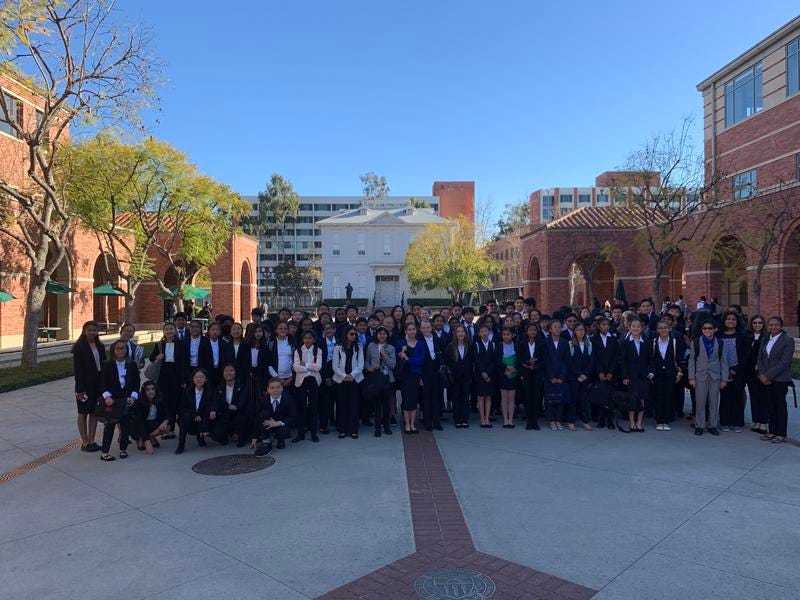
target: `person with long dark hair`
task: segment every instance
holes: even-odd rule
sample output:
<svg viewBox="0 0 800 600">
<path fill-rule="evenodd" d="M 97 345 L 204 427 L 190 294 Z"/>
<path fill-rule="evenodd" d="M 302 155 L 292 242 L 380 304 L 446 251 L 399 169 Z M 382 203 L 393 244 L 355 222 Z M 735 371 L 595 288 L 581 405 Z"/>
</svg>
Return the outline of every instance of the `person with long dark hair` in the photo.
<svg viewBox="0 0 800 600">
<path fill-rule="evenodd" d="M 477 404 L 481 428 L 492 428 L 491 420 L 492 397 L 496 390 L 495 377 L 498 370 L 496 355 L 496 346 L 490 338 L 491 330 L 490 325 L 484 321 L 477 328 L 478 338 L 474 343 L 474 377 L 476 385 Z"/>
<path fill-rule="evenodd" d="M 244 337 L 244 330 L 241 323 L 235 322 L 230 325 L 230 327 L 227 338 L 223 340 L 222 349 L 222 363 L 223 367 L 230 364 L 239 365 L 239 350 L 245 348 Z M 246 370 L 241 372 L 237 369 L 237 375 L 240 384 L 244 382 Z"/>
<path fill-rule="evenodd" d="M 105 421 L 100 459 L 107 462 L 113 461 L 114 457 L 109 454 L 115 429 L 120 425 L 119 445 L 120 449 L 119 459 L 127 458 L 127 447 L 129 440 L 128 426 L 129 422 L 129 413 L 138 396 L 140 385 L 139 370 L 137 365 L 132 361 L 128 359 L 128 349 L 126 343 L 122 340 L 117 340 L 111 345 L 110 352 L 111 358 L 103 364 L 102 373 L 102 398 L 99 402 L 110 408 L 122 404 L 122 410 L 112 417 L 108 417 Z"/>
<path fill-rule="evenodd" d="M 120 328 L 119 334 L 121 339 L 126 342 L 128 349 L 128 356 L 137 366 L 141 370 L 145 365 L 143 347 L 133 341 L 136 329 L 134 325 L 130 323 L 124 323 Z"/>
<path fill-rule="evenodd" d="M 474 351 L 468 331 L 462 324 L 453 324 L 450 333 L 450 342 L 444 354 L 445 363 L 450 370 L 452 384 L 448 391 L 453 410 L 453 418 L 456 428 L 469 428 L 469 406 L 470 388 L 473 375 L 474 357 Z"/>
<path fill-rule="evenodd" d="M 626 341 L 621 344 L 620 362 L 622 382 L 629 395 L 630 404 L 627 409 L 630 432 L 644 432 L 643 422 L 644 410 L 649 397 L 649 386 L 650 346 L 643 334 L 644 328 L 642 323 L 636 316 L 628 321 L 628 336 Z"/>
<path fill-rule="evenodd" d="M 661 319 L 656 326 L 656 336 L 652 343 L 650 356 L 649 377 L 652 382 L 652 392 L 656 425 L 656 431 L 669 431 L 674 407 L 675 386 L 679 384 L 683 375 L 680 365 L 680 355 L 678 341 L 671 333 L 671 328 L 669 322 Z"/>
<path fill-rule="evenodd" d="M 136 441 L 138 450 L 151 454 L 160 446 L 157 436 L 167 433 L 169 429 L 169 423 L 165 404 L 156 383 L 150 380 L 143 382 L 139 396 L 134 403 L 130 420 L 130 435 Z"/>
<path fill-rule="evenodd" d="M 388 332 L 384 326 L 378 326 L 374 332 L 373 342 L 367 346 L 365 354 L 365 387 L 372 379 L 373 396 L 367 399 L 372 401 L 375 421 L 375 437 L 380 437 L 383 432 L 388 435 L 392 434 L 390 423 L 390 408 L 391 400 L 394 396 L 394 377 L 393 372 L 396 365 L 395 348 L 388 342 Z"/>
<path fill-rule="evenodd" d="M 357 341 L 357 332 L 354 326 L 348 326 L 344 329 L 341 343 L 335 347 L 332 367 L 334 372 L 333 379 L 337 385 L 337 430 L 339 439 L 349 436 L 353 439 L 358 439 L 359 419 L 359 390 L 358 385 L 363 379 L 363 352 Z"/>
<path fill-rule="evenodd" d="M 75 379 L 74 389 L 77 406 L 77 426 L 81 440 L 81 450 L 85 452 L 95 452 L 100 450 L 100 446 L 95 443 L 97 420 L 94 414 L 95 406 L 100 398 L 102 366 L 106 358 L 105 347 L 99 339 L 97 321 L 88 321 L 83 325 L 81 334 L 72 347 L 73 363 Z"/>
<path fill-rule="evenodd" d="M 607 398 L 612 398 L 612 389 L 616 382 L 615 378 L 619 367 L 619 340 L 610 331 L 610 320 L 606 317 L 601 317 L 597 319 L 596 332 L 592 337 L 594 356 L 594 366 L 595 376 L 598 384 L 607 387 L 604 392 Z M 613 409 L 609 403 L 604 405 L 596 405 L 597 415 L 596 428 L 604 428 L 615 429 L 613 417 Z"/>
<path fill-rule="evenodd" d="M 222 372 L 222 381 L 214 391 L 215 397 L 215 404 L 220 412 L 220 435 L 218 441 L 223 439 L 226 444 L 229 437 L 235 439 L 238 447 L 244 446 L 248 430 L 247 426 L 248 422 L 246 412 L 243 408 L 246 400 L 246 386 L 239 381 L 238 370 L 233 363 L 224 365 Z"/>
<path fill-rule="evenodd" d="M 783 330 L 783 320 L 778 316 L 771 316 L 767 324 L 769 338 L 765 340 L 760 349 L 758 364 L 759 381 L 765 386 L 769 405 L 769 433 L 762 436 L 762 440 L 777 443 L 783 443 L 787 435 L 788 413 L 786 399 L 788 387 L 792 381 L 791 364 L 795 346 L 794 339 Z"/>
<path fill-rule="evenodd" d="M 750 347 L 746 376 L 747 387 L 749 398 L 752 424 L 751 431 L 764 435 L 768 433 L 769 409 L 765 387 L 759 379 L 757 369 L 761 346 L 767 338 L 766 329 L 766 319 L 761 315 L 754 315 L 750 320 L 748 340 Z"/>
<path fill-rule="evenodd" d="M 180 432 L 179 443 L 174 454 L 182 454 L 185 449 L 186 438 L 190 434 L 196 436 L 197 444 L 202 447 L 207 446 L 206 438 L 211 432 L 212 422 L 221 417 L 216 408 L 212 391 L 207 388 L 208 377 L 202 368 L 195 368 L 190 377 L 191 385 L 186 389 L 183 395 L 180 410 Z"/>
<path fill-rule="evenodd" d="M 567 406 L 566 422 L 569 430 L 575 431 L 575 420 L 578 415 L 582 421 L 582 428 L 586 430 L 593 430 L 590 423 L 591 417 L 589 397 L 589 385 L 594 366 L 593 345 L 587 335 L 587 331 L 583 323 L 578 322 L 574 327 L 572 337 L 568 343 L 570 356 L 567 374 L 567 381 L 570 387 L 571 402 Z"/>
<path fill-rule="evenodd" d="M 323 351 L 317 346 L 315 333 L 309 328 L 302 332 L 301 343 L 294 352 L 293 367 L 295 374 L 295 399 L 297 406 L 297 435 L 291 442 L 296 443 L 305 439 L 305 430 L 309 430 L 312 442 L 320 442 L 317 433 L 319 422 L 319 412 L 318 408 L 319 390 L 322 380 L 321 373 L 323 362 Z"/>
<path fill-rule="evenodd" d="M 740 329 L 739 315 L 734 310 L 727 310 L 722 317 L 722 329 L 716 336 L 721 340 L 728 364 L 730 378 L 726 387 L 721 392 L 719 418 L 722 431 L 742 432 L 744 425 L 744 416 L 745 406 L 744 387 L 746 382 L 747 368 L 751 347 L 745 332 Z"/>
<path fill-rule="evenodd" d="M 159 386 L 169 422 L 169 432 L 161 435 L 161 439 L 175 439 L 174 432 L 182 391 L 185 386 L 184 377 L 184 367 L 185 363 L 184 344 L 178 339 L 176 327 L 171 322 L 163 325 L 163 337 L 153 348 L 150 357 L 150 362 L 160 362 L 159 376 L 157 382 Z"/>
<path fill-rule="evenodd" d="M 269 348 L 264 326 L 259 324 L 251 328 L 244 342 L 244 347 L 239 353 L 239 359 L 237 365 L 237 372 L 243 372 L 244 390 L 244 401 L 237 410 L 246 417 L 242 421 L 242 427 L 236 447 L 241 447 L 248 435 L 252 438 L 251 447 L 255 450 L 258 430 L 257 416 L 262 394 L 266 388 L 269 377 L 268 368 L 271 353 Z"/>
<path fill-rule="evenodd" d="M 508 429 L 515 427 L 513 420 L 516 403 L 516 391 L 519 381 L 517 350 L 513 328 L 509 325 L 502 328 L 501 338 L 496 345 L 496 355 L 495 359 L 498 375 L 497 380 L 501 398 L 501 408 L 503 419 L 503 428 Z"/>
<path fill-rule="evenodd" d="M 522 397 L 526 418 L 526 430 L 540 430 L 538 419 L 541 415 L 543 394 L 545 358 L 545 351 L 544 338 L 541 334 L 538 325 L 531 321 L 525 328 L 524 334 L 517 344 L 517 353 Z"/>
<path fill-rule="evenodd" d="M 409 313 L 412 318 L 404 325 L 405 337 L 396 344 L 397 356 L 400 361 L 399 371 L 401 398 L 401 407 L 403 411 L 405 435 L 419 433 L 415 426 L 416 412 L 420 402 L 422 369 L 425 359 L 425 345 L 421 343 L 417 337 L 417 330 L 413 314 Z"/>
<path fill-rule="evenodd" d="M 564 387 L 567 381 L 569 361 L 569 350 L 567 333 L 562 340 L 562 322 L 557 318 L 553 318 L 549 323 L 549 336 L 545 342 L 546 353 L 545 374 L 545 398 L 548 422 L 552 431 L 563 431 L 562 418 L 564 401 L 569 399 Z"/>
<path fill-rule="evenodd" d="M 279 378 L 283 386 L 283 392 L 289 395 L 291 394 L 289 387 L 293 376 L 292 368 L 294 351 L 293 337 L 289 334 L 289 325 L 285 322 L 278 322 L 274 329 L 275 336 L 270 344 L 271 354 L 270 352 L 269 376 Z"/>
</svg>

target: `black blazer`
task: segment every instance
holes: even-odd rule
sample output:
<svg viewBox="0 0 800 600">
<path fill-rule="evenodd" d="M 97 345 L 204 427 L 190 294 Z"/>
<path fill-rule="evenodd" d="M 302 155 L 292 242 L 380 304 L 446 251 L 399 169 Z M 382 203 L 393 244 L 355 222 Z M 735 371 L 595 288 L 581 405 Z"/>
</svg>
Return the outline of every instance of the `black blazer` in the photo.
<svg viewBox="0 0 800 600">
<path fill-rule="evenodd" d="M 606 339 L 606 344 L 604 347 L 600 334 L 597 333 L 591 337 L 594 359 L 593 365 L 595 374 L 606 373 L 616 374 L 619 360 L 620 347 L 618 338 L 609 333 Z"/>
<path fill-rule="evenodd" d="M 423 363 L 421 377 L 431 377 L 438 376 L 439 369 L 442 363 L 441 357 L 444 346 L 441 345 L 441 342 L 434 333 L 432 337 L 435 358 L 431 358 L 430 352 L 428 348 L 426 340 L 421 335 L 418 339 L 418 343 L 422 343 L 424 350 L 424 355 L 425 359 Z"/>
<path fill-rule="evenodd" d="M 117 399 L 130 397 L 134 391 L 138 394 L 140 386 L 140 378 L 138 366 L 130 360 L 126 360 L 125 365 L 125 384 L 123 388 L 120 384 L 115 360 L 108 360 L 103 364 L 102 371 L 102 376 L 101 395 L 107 391 L 111 394 L 111 397 Z"/>
<path fill-rule="evenodd" d="M 738 330 L 733 336 L 735 340 L 737 359 L 737 365 L 731 368 L 736 371 L 737 375 L 744 375 L 748 370 L 750 358 L 750 354 L 752 350 L 752 346 L 747 333 Z M 727 336 L 720 332 L 716 336 L 721 340 L 732 336 Z"/>
<path fill-rule="evenodd" d="M 181 417 L 193 420 L 199 415 L 204 423 L 209 421 L 209 413 L 217 410 L 213 392 L 207 388 L 203 389 L 201 400 L 199 407 L 196 406 L 195 395 L 195 385 L 190 385 L 183 392 L 179 412 Z"/>
<path fill-rule="evenodd" d="M 438 341 L 443 351 L 449 344 L 451 339 L 451 335 L 447 333 L 447 332 L 443 330 L 439 333 L 434 329 L 432 333 L 434 337 Z"/>
<path fill-rule="evenodd" d="M 229 364 L 237 365 L 238 354 L 240 354 L 243 350 L 247 348 L 243 340 L 239 343 L 238 352 L 233 343 L 227 340 L 221 340 L 221 357 L 220 361 L 222 369 L 223 367 Z"/>
<path fill-rule="evenodd" d="M 224 415 L 228 413 L 228 403 L 226 397 L 226 383 L 222 382 L 214 389 L 214 406 Z M 233 394 L 231 404 L 239 409 L 243 407 L 245 403 L 244 386 L 236 381 L 233 387 Z"/>
<path fill-rule="evenodd" d="M 183 343 L 175 341 L 174 346 L 174 362 L 179 379 L 182 381 L 186 370 L 185 347 Z M 162 340 L 155 344 L 150 355 L 150 361 L 153 363 L 159 354 L 164 354 L 165 341 Z"/>
<path fill-rule="evenodd" d="M 140 394 L 139 398 L 137 398 L 132 409 L 131 414 L 132 418 L 139 420 L 143 422 L 147 420 L 150 404 L 143 394 Z M 168 419 L 166 407 L 160 395 L 155 398 L 154 402 L 157 410 L 155 422 L 160 423 Z"/>
<path fill-rule="evenodd" d="M 546 353 L 545 338 L 539 334 L 535 341 L 534 355 L 531 357 L 527 336 L 518 342 L 516 351 L 517 359 L 517 367 L 521 380 L 526 381 L 529 379 L 534 379 L 539 380 L 543 379 L 546 363 Z M 531 368 L 529 362 L 532 357 L 536 359 Z"/>
<path fill-rule="evenodd" d="M 476 380 L 483 381 L 480 374 L 485 373 L 492 378 L 496 375 L 498 368 L 496 361 L 496 345 L 492 340 L 488 344 L 488 348 L 485 348 L 482 340 L 479 338 L 473 342 L 474 358 L 474 376 Z"/>
<path fill-rule="evenodd" d="M 278 406 L 276 411 L 273 411 L 271 399 L 268 393 L 264 394 L 259 398 L 257 414 L 257 421 L 259 425 L 265 420 L 272 419 L 283 422 L 286 427 L 290 428 L 295 427 L 297 419 L 297 412 L 295 403 L 289 395 L 284 391 L 281 397 L 281 401 Z"/>
<path fill-rule="evenodd" d="M 236 361 L 237 375 L 244 377 L 250 372 L 252 366 L 251 357 L 251 346 L 242 343 L 239 349 Z M 267 367 L 270 361 L 270 350 L 266 344 L 263 342 L 258 351 L 257 366 L 257 372 L 266 379 L 269 376 Z"/>
<path fill-rule="evenodd" d="M 670 336 L 666 352 L 663 358 L 658 348 L 658 338 L 651 341 L 649 372 L 657 376 L 666 376 L 673 380 L 676 377 L 682 355 L 679 342 L 676 338 Z"/>
<path fill-rule="evenodd" d="M 73 361 L 75 380 L 75 384 L 74 389 L 75 393 L 86 393 L 90 400 L 95 401 L 100 394 L 102 366 L 106 359 L 105 349 L 103 344 L 98 340 L 96 343 L 100 361 L 101 368 L 98 372 L 94 356 L 88 342 L 82 341 L 75 344 L 73 351 Z"/>
<path fill-rule="evenodd" d="M 635 344 L 632 340 L 625 341 L 621 347 L 620 359 L 621 375 L 623 380 L 627 379 L 632 381 L 641 380 L 647 380 L 650 366 L 650 358 L 652 350 L 652 343 L 642 338 L 640 345 L 640 351 L 637 355 Z"/>
<path fill-rule="evenodd" d="M 209 374 L 213 369 L 213 358 L 211 346 L 209 338 L 201 334 L 198 352 L 198 364 L 196 368 L 202 368 Z M 187 336 L 183 341 L 184 351 L 184 366 L 188 377 L 194 369 L 190 364 L 191 360 L 191 355 L 190 344 L 191 336 Z"/>
<path fill-rule="evenodd" d="M 585 343 L 582 352 L 578 344 L 573 345 L 570 341 L 569 351 L 568 376 L 569 381 L 577 381 L 580 375 L 585 375 L 589 380 L 594 372 L 594 349 L 590 339 L 586 338 L 588 343 Z M 590 353 L 589 348 L 591 344 L 592 352 Z"/>
<path fill-rule="evenodd" d="M 268 348 L 267 367 L 272 367 L 277 374 L 278 371 L 278 360 L 277 339 L 272 339 L 269 343 Z M 294 353 L 297 348 L 292 337 L 288 335 L 287 339 L 292 351 L 292 357 L 294 357 Z M 269 373 L 266 374 L 270 377 Z"/>
<path fill-rule="evenodd" d="M 448 344 L 443 353 L 444 363 L 450 368 L 452 376 L 454 382 L 464 381 L 468 384 L 472 380 L 474 367 L 475 350 L 473 344 L 466 344 L 463 359 L 457 351 L 454 359 L 452 346 Z"/>
<path fill-rule="evenodd" d="M 569 340 L 559 336 L 558 345 L 556 348 L 552 337 L 547 337 L 545 344 L 546 353 L 545 374 L 546 382 L 555 379 L 566 380 L 568 372 L 570 358 L 569 351 Z"/>
</svg>

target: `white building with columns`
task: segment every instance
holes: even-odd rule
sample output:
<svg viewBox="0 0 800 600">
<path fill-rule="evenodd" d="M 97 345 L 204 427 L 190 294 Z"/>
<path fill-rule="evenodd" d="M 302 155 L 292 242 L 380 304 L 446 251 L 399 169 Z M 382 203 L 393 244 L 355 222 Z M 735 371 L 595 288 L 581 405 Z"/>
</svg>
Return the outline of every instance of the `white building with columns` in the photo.
<svg viewBox="0 0 800 600">
<path fill-rule="evenodd" d="M 361 208 L 344 211 L 315 223 L 322 233 L 322 295 L 324 299 L 341 300 L 346 299 L 346 288 L 349 283 L 352 287 L 352 299 L 366 299 L 371 306 L 374 298 L 376 307 L 389 307 L 400 303 L 402 296 L 408 299 L 413 296 L 406 276 L 402 269 L 408 247 L 417 235 L 429 224 L 446 222 L 431 209 L 407 207 L 400 208 Z M 423 293 L 427 297 L 439 297 L 447 295 L 434 290 Z"/>
</svg>

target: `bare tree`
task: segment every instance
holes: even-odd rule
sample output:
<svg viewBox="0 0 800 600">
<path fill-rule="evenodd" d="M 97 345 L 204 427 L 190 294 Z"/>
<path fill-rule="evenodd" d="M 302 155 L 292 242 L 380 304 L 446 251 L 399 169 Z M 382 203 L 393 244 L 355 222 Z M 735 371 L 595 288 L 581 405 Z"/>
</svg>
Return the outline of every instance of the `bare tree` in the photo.
<svg viewBox="0 0 800 600">
<path fill-rule="evenodd" d="M 56 178 L 55 163 L 60 147 L 68 141 L 70 124 L 90 125 L 125 122 L 139 124 L 138 111 L 149 103 L 158 73 L 158 64 L 149 53 L 149 40 L 142 28 L 117 22 L 113 2 L 104 0 L 7 0 L 0 8 L 0 57 L 5 58 L 4 71 L 42 99 L 34 124 L 18 118 L 17 105 L 5 94 L 0 94 L 0 116 L 26 146 L 22 182 L 19 173 L 0 173 L 0 233 L 12 239 L 28 259 L 28 284 L 21 365 L 29 367 L 37 364 L 37 337 L 48 280 L 65 257 L 74 222 L 63 187 Z"/>
<path fill-rule="evenodd" d="M 654 273 L 653 298 L 662 298 L 662 279 L 672 258 L 696 244 L 714 217 L 714 209 L 724 204 L 714 192 L 720 179 L 720 174 L 709 180 L 704 180 L 703 155 L 694 148 L 690 133 L 693 119 L 685 118 L 679 130 L 655 135 L 640 148 L 629 156 L 620 174 L 616 176 L 610 187 L 617 206 L 625 206 L 631 210 L 632 216 L 641 224 L 634 241 L 651 257 Z"/>
</svg>

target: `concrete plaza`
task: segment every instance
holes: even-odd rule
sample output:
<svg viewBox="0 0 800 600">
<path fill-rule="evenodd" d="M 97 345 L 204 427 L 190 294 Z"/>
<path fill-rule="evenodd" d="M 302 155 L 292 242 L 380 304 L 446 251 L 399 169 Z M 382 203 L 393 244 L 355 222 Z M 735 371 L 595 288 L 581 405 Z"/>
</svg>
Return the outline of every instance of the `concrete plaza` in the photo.
<svg viewBox="0 0 800 600">
<path fill-rule="evenodd" d="M 419 456 L 409 453 L 408 445 L 421 439 L 444 460 L 438 479 L 450 480 L 468 531 L 461 536 L 474 545 L 473 559 L 498 569 L 496 598 L 576 598 L 594 594 L 599 599 L 656 598 L 792 599 L 800 597 L 800 571 L 796 568 L 800 536 L 800 447 L 768 444 L 749 432 L 696 437 L 682 424 L 672 431 L 625 434 L 603 430 L 570 432 L 447 428 L 432 439 L 429 434 L 375 438 L 365 429 L 359 441 L 323 435 L 321 443 L 302 442 L 273 453 L 275 464 L 266 470 L 229 477 L 198 476 L 190 467 L 204 458 L 236 453 L 236 447 L 198 449 L 191 439 L 184 456 L 173 455 L 174 442 L 166 441 L 153 457 L 129 447 L 130 459 L 107 464 L 75 449 L 47 455 L 77 439 L 71 379 L 0 395 L 0 472 L 14 474 L 0 485 L 0 596 L 9 598 L 64 599 L 297 599 L 318 597 L 418 552 L 424 536 L 414 504 L 419 488 L 410 481 Z M 524 580 L 523 567 L 534 571 L 546 587 L 511 593 L 501 586 L 505 574 Z M 410 582 L 407 590 L 389 593 L 365 588 L 362 598 L 420 598 Z M 800 411 L 790 407 L 790 436 L 800 435 Z M 325 597 L 360 597 L 339 591 Z M 541 573 L 556 576 L 550 588 Z M 18 467 L 45 457 L 24 471 Z"/>
</svg>

